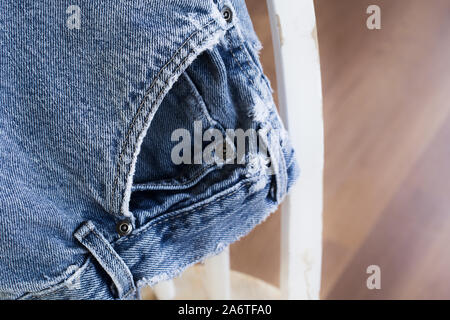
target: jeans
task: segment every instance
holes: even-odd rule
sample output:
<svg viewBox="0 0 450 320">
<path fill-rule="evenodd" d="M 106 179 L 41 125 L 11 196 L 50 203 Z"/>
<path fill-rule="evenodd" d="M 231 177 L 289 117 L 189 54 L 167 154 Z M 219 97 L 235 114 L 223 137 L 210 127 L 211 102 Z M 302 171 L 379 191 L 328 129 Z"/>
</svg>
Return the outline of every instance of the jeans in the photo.
<svg viewBox="0 0 450 320">
<path fill-rule="evenodd" d="M 260 44 L 254 31 L 243 0 L 108 0 L 100 1 L 80 0 L 75 2 L 55 0 L 2 0 L 0 6 L 0 105 L 0 299 L 139 299 L 139 288 L 178 276 L 186 267 L 217 253 L 247 233 L 276 209 L 299 174 L 294 152 L 272 99 L 272 91 L 258 59 Z"/>
</svg>

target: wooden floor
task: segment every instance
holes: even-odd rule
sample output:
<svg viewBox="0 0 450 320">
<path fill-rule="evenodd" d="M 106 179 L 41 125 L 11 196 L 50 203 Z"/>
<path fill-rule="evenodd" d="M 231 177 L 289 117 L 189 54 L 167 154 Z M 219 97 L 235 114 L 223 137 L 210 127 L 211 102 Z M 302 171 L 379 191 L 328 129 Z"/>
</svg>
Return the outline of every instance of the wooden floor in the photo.
<svg viewBox="0 0 450 320">
<path fill-rule="evenodd" d="M 446 0 L 315 0 L 323 82 L 325 134 L 325 174 L 322 299 L 377 299 L 450 298 L 450 17 L 450 1 Z M 276 214 L 231 248 L 232 268 L 255 275 L 273 284 L 279 284 L 279 214 Z M 265 47 L 262 53 L 264 69 L 276 87 L 269 26 L 264 0 L 246 0 L 257 31 Z M 365 25 L 366 9 L 371 3 L 380 5 L 382 12 L 382 30 L 369 31 Z M 366 286 L 366 267 L 377 264 L 381 269 L 381 290 L 368 290 Z"/>
</svg>

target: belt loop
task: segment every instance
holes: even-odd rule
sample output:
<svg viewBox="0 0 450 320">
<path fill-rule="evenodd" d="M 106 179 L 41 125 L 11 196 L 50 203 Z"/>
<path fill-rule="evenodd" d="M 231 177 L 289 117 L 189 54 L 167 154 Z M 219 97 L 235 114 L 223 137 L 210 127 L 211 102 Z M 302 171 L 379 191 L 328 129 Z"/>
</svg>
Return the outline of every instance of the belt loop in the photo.
<svg viewBox="0 0 450 320">
<path fill-rule="evenodd" d="M 127 298 L 132 294 L 136 292 L 136 288 L 134 282 L 133 277 L 128 267 L 111 245 L 95 227 L 91 221 L 87 221 L 81 225 L 81 226 L 74 234 L 75 238 L 90 252 L 112 280 L 117 290 L 118 299 Z"/>
</svg>

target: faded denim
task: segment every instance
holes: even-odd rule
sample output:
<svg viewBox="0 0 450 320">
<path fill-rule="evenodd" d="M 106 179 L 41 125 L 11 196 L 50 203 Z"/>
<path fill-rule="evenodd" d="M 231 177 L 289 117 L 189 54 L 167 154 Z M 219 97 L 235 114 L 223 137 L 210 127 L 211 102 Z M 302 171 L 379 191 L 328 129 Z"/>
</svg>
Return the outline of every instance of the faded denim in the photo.
<svg viewBox="0 0 450 320">
<path fill-rule="evenodd" d="M 0 297 L 4 299 L 122 299 L 139 298 L 139 287 L 176 276 L 188 266 L 220 251 L 229 244 L 248 232 L 275 210 L 299 174 L 294 154 L 273 102 L 271 88 L 258 60 L 259 42 L 254 32 L 243 0 L 134 0 L 77 1 L 45 0 L 2 0 L 0 6 L 0 194 Z M 264 128 L 270 133 L 278 130 L 284 133 L 266 143 L 274 174 L 265 174 L 258 161 L 245 164 L 187 164 L 175 165 L 170 159 L 171 133 L 179 127 L 192 131 L 193 121 L 201 121 L 203 128 L 216 128 L 222 132 L 228 128 Z M 81 8 L 81 29 L 68 29 L 66 9 L 74 3 Z M 122 221 L 129 221 L 132 226 L 131 234 L 120 236 L 115 228 Z M 222 14 L 224 7 L 230 7 L 232 17 L 227 21 Z"/>
</svg>

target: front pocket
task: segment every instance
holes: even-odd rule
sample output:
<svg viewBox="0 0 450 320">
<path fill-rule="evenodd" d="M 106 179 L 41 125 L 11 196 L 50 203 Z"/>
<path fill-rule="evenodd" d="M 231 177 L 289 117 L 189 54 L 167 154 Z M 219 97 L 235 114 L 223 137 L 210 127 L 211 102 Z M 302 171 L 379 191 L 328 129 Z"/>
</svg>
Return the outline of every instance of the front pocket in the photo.
<svg viewBox="0 0 450 320">
<path fill-rule="evenodd" d="M 190 65 L 180 76 L 160 105 L 142 142 L 136 165 L 130 197 L 129 209 L 139 221 L 145 221 L 162 213 L 191 205 L 227 188 L 238 180 L 236 174 L 230 179 L 236 169 L 243 170 L 242 166 L 232 164 L 224 166 L 212 160 L 211 150 L 215 143 L 222 146 L 217 150 L 224 150 L 226 133 L 222 120 L 237 118 L 233 115 L 224 116 L 216 111 L 221 108 L 226 111 L 228 105 L 218 104 L 206 104 L 198 86 L 190 76 L 196 76 L 197 70 L 193 70 Z M 209 54 L 205 53 L 195 60 L 203 63 L 205 57 Z M 221 140 L 207 135 L 212 129 Z M 218 91 L 218 86 L 210 88 Z M 202 82 L 201 89 L 205 88 Z"/>
<path fill-rule="evenodd" d="M 204 144 L 195 147 L 194 142 L 202 141 L 204 131 L 210 129 L 217 129 L 223 134 L 224 130 L 211 116 L 190 78 L 185 71 L 165 97 L 158 110 L 142 143 L 140 152 L 137 159 L 132 190 L 169 189 L 183 189 L 200 176 L 210 167 L 204 163 L 202 157 L 197 153 L 203 151 Z"/>
<path fill-rule="evenodd" d="M 144 223 L 158 215 L 188 207 L 225 190 L 245 179 L 257 175 L 260 179 L 262 187 L 270 174 L 265 166 L 272 154 L 276 157 L 279 153 L 273 148 L 267 149 L 267 142 L 259 139 L 259 129 L 270 130 L 277 123 L 272 121 L 276 116 L 276 109 L 271 98 L 271 91 L 264 80 L 262 72 L 244 45 L 237 29 L 233 26 L 217 44 L 201 53 L 185 70 L 164 98 L 150 125 L 149 129 L 143 140 L 137 160 L 131 193 L 129 209 L 138 220 Z M 229 146 L 228 130 L 244 132 L 244 151 L 231 160 L 224 154 L 225 165 L 204 161 L 202 154 L 212 142 L 204 139 L 204 133 L 209 130 L 217 130 L 222 137 L 222 148 Z M 183 152 L 174 151 L 182 141 L 187 141 Z M 250 148 L 250 141 L 257 139 L 257 150 Z M 200 138 L 196 140 L 196 129 L 200 126 Z M 233 138 L 232 147 L 239 145 L 238 139 Z M 252 132 L 255 139 L 248 138 L 246 132 Z M 265 149 L 269 154 L 262 154 L 261 143 Z"/>
</svg>

